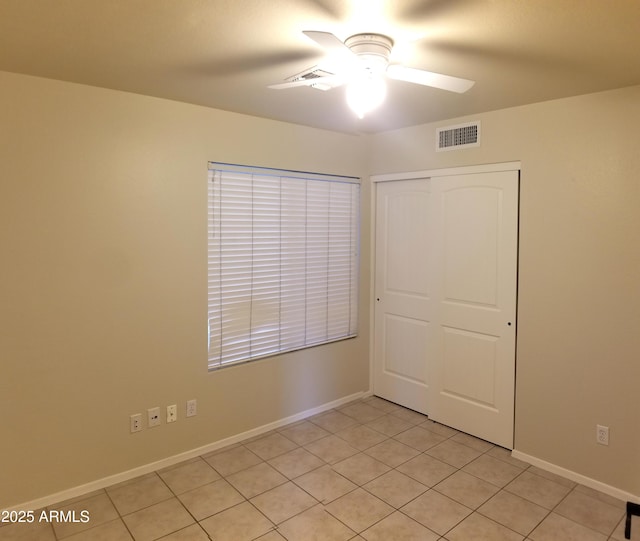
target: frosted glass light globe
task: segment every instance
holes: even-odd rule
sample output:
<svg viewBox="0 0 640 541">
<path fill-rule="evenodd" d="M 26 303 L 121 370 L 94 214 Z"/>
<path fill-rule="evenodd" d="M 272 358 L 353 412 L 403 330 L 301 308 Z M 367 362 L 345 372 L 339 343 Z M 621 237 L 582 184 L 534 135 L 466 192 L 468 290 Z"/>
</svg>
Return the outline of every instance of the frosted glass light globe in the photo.
<svg viewBox="0 0 640 541">
<path fill-rule="evenodd" d="M 349 106 L 356 114 L 359 118 L 363 118 L 365 114 L 380 106 L 383 102 L 386 96 L 386 85 L 384 80 L 380 76 L 367 73 L 358 77 L 349 83 L 346 90 L 346 99 Z"/>
</svg>

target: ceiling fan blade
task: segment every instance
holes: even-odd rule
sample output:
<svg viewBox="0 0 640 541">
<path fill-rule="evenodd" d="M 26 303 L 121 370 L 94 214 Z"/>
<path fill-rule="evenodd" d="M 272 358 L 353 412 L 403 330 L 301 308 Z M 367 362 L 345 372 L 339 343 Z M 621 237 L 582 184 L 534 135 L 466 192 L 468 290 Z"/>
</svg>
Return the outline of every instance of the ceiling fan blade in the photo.
<svg viewBox="0 0 640 541">
<path fill-rule="evenodd" d="M 308 0 L 310 4 L 314 4 L 318 8 L 326 14 L 333 18 L 337 19 L 341 19 L 346 18 L 347 14 L 345 9 L 341 3 L 339 9 L 335 4 L 335 2 L 331 2 L 324 0 Z"/>
<path fill-rule="evenodd" d="M 249 55 L 236 56 L 228 55 L 223 59 L 215 60 L 210 60 L 186 67 L 191 72 L 201 74 L 208 76 L 225 76 L 241 74 L 250 71 L 255 71 L 267 68 L 277 64 L 285 64 L 293 62 L 309 61 L 310 62 L 317 58 L 317 55 L 311 54 L 307 52 L 281 50 L 283 51 L 260 52 Z"/>
<path fill-rule="evenodd" d="M 422 0 L 414 0 L 413 5 L 403 9 L 398 15 L 401 20 L 408 21 L 414 23 L 419 19 L 427 19 L 432 21 L 437 17 L 445 16 L 450 12 L 454 10 L 459 13 L 466 8 L 465 4 L 472 5 L 476 0 L 457 0 L 452 2 L 451 0 L 432 0 L 428 1 Z"/>
<path fill-rule="evenodd" d="M 538 69 L 549 68 L 560 70 L 572 69 L 566 58 L 552 52 L 545 52 L 531 48 L 509 48 L 486 44 L 468 43 L 444 39 L 429 39 L 418 45 L 424 50 L 430 53 L 453 55 L 466 58 L 471 61 L 484 63 L 491 62 L 500 63 L 505 65 L 504 69 L 524 69 L 534 68 Z"/>
<path fill-rule="evenodd" d="M 390 78 L 394 79 L 450 91 L 458 93 L 463 93 L 470 89 L 475 83 L 474 81 L 427 71 L 396 65 L 392 65 L 387 68 L 387 74 Z"/>
<path fill-rule="evenodd" d="M 355 56 L 349 48 L 337 37 L 333 33 L 318 31 L 302 31 L 305 35 L 317 43 L 331 53 L 347 54 L 353 56 Z"/>
<path fill-rule="evenodd" d="M 301 79 L 294 81 L 271 85 L 268 86 L 268 88 L 277 90 L 293 88 L 304 86 L 316 87 L 321 90 L 327 90 L 344 84 L 344 78 L 335 76 L 327 76 L 325 77 L 319 77 L 307 79 Z"/>
</svg>

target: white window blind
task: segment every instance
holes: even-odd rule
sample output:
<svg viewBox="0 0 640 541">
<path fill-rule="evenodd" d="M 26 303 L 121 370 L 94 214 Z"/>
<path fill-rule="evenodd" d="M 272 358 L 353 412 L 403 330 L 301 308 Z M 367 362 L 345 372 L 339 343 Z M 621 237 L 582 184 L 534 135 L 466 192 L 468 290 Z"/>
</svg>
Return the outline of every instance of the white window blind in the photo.
<svg viewBox="0 0 640 541">
<path fill-rule="evenodd" d="M 356 336 L 357 330 L 358 255 L 359 251 L 359 179 L 209 163 L 208 303 L 209 369 Z"/>
</svg>

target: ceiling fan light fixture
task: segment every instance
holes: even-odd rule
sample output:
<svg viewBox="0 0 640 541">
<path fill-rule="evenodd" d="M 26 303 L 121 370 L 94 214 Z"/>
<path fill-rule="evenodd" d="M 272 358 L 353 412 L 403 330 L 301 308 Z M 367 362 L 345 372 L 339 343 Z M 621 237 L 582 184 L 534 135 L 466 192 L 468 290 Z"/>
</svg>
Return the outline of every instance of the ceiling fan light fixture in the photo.
<svg viewBox="0 0 640 541">
<path fill-rule="evenodd" d="M 393 47 L 393 40 L 387 36 L 381 34 L 367 33 L 362 34 L 356 34 L 346 39 L 344 45 L 354 54 L 359 57 L 377 57 L 387 65 L 391 51 Z"/>
<path fill-rule="evenodd" d="M 268 86 L 269 88 L 280 89 L 308 86 L 324 90 L 332 89 L 347 83 L 346 94 L 347 103 L 359 118 L 381 105 L 386 97 L 386 78 L 463 94 L 474 85 L 474 81 L 400 65 L 388 63 L 395 42 L 386 35 L 374 33 L 362 33 L 352 35 L 343 42 L 332 33 L 320 31 L 303 31 L 306 36 L 327 50 L 330 56 L 319 66 L 314 67 L 311 71 L 322 71 L 328 75 L 313 78 L 306 72 L 283 83 Z"/>
<path fill-rule="evenodd" d="M 362 75 L 355 78 L 349 83 L 346 89 L 346 99 L 348 105 L 360 119 L 364 118 L 365 114 L 379 107 L 384 101 L 386 97 L 386 83 L 380 75 L 367 72 Z"/>
<path fill-rule="evenodd" d="M 360 62 L 362 71 L 349 84 L 346 91 L 347 104 L 361 120 L 365 114 L 380 106 L 386 98 L 386 84 L 383 77 L 387 68 L 390 53 L 394 43 L 389 37 L 379 34 L 357 34 L 350 37 L 345 41 L 345 45 L 355 54 Z"/>
</svg>

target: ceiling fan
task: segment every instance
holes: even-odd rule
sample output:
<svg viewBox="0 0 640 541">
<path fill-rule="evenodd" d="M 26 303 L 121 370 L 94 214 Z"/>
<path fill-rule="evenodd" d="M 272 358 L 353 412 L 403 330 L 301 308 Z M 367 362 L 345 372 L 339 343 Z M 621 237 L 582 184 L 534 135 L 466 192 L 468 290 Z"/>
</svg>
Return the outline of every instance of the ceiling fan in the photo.
<svg viewBox="0 0 640 541">
<path fill-rule="evenodd" d="M 464 93 L 476 83 L 470 80 L 408 67 L 398 64 L 391 64 L 389 60 L 394 43 L 390 36 L 374 33 L 364 33 L 352 35 L 343 42 L 332 33 L 317 31 L 303 31 L 305 35 L 323 47 L 329 54 L 328 58 L 319 65 L 291 77 L 284 83 L 269 85 L 273 89 L 286 89 L 307 86 L 322 90 L 326 90 L 347 84 L 347 102 L 360 118 L 383 102 L 386 93 L 385 76 L 393 79 L 459 93 Z"/>
</svg>

